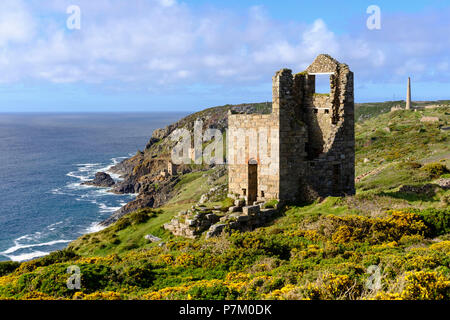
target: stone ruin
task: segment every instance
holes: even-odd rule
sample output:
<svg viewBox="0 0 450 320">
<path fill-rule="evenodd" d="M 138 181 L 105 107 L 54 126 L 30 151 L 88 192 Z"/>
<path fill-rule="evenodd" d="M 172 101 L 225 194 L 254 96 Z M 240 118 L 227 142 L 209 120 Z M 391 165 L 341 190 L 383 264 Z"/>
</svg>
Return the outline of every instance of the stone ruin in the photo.
<svg viewBox="0 0 450 320">
<path fill-rule="evenodd" d="M 271 113 L 244 112 L 240 110 L 230 110 L 228 116 L 228 196 L 234 199 L 234 205 L 225 209 L 220 206 L 209 208 L 200 202 L 189 210 L 181 212 L 163 227 L 176 235 L 194 239 L 206 231 L 206 237 L 217 236 L 225 230 L 252 230 L 272 220 L 282 204 L 288 202 L 312 201 L 319 197 L 349 195 L 355 194 L 355 167 L 354 110 L 353 75 L 348 66 L 340 63 L 328 55 L 319 55 L 306 71 L 293 75 L 291 70 L 283 69 L 277 72 L 273 78 L 273 100 Z M 315 75 L 328 75 L 330 80 L 330 94 L 316 94 L 315 85 Z M 258 128 L 266 128 L 266 135 L 259 133 Z M 255 136 L 244 135 L 252 130 L 258 134 Z M 265 141 L 268 149 L 257 148 Z M 271 154 L 269 162 L 260 161 Z M 244 161 L 237 161 L 240 156 Z"/>
<path fill-rule="evenodd" d="M 229 111 L 228 118 L 229 192 L 245 199 L 247 204 L 275 199 L 285 202 L 297 202 L 310 201 L 320 197 L 350 195 L 355 194 L 354 92 L 353 74 L 347 65 L 340 63 L 328 55 L 321 54 L 304 72 L 294 74 L 288 69 L 279 70 L 273 78 L 273 98 L 271 114 L 239 114 Z M 315 84 L 317 75 L 328 75 L 330 80 L 330 94 L 317 94 Z M 243 139 L 241 134 L 259 128 L 267 128 L 268 134 L 262 135 L 258 132 L 256 137 L 247 136 Z M 271 150 L 266 150 L 255 147 L 265 141 Z M 260 161 L 265 157 L 272 157 L 270 162 Z"/>
<path fill-rule="evenodd" d="M 160 172 L 160 176 L 165 177 L 177 175 L 177 166 L 170 161 L 168 161 L 167 168 L 168 169 L 165 169 Z"/>
<path fill-rule="evenodd" d="M 234 230 L 245 231 L 250 231 L 256 228 L 264 225 L 270 221 L 278 211 L 277 205 L 272 208 L 266 208 L 262 202 L 260 205 L 245 206 L 245 199 L 236 199 L 235 206 L 231 207 L 226 211 L 220 206 L 213 207 L 212 209 L 202 205 L 197 205 L 186 211 L 182 211 L 168 223 L 164 225 L 164 228 L 177 236 L 194 239 L 200 236 L 206 230 L 206 238 L 218 236 L 227 229 L 230 231 Z"/>
</svg>

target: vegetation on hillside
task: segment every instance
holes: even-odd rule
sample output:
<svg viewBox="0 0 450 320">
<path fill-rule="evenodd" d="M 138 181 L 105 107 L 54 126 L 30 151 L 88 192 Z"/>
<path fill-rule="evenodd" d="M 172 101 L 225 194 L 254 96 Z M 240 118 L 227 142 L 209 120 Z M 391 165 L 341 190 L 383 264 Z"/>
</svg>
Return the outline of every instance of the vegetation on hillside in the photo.
<svg viewBox="0 0 450 320">
<path fill-rule="evenodd" d="M 22 263 L 0 263 L 0 299 L 409 299 L 450 299 L 450 190 L 437 185 L 438 181 L 449 177 L 450 159 L 448 133 L 440 129 L 449 124 L 450 107 L 417 112 L 400 111 L 379 114 L 356 124 L 356 147 L 357 195 L 345 197 L 330 197 L 307 205 L 286 207 L 269 225 L 251 232 L 236 232 L 215 238 L 190 240 L 175 237 L 161 227 L 180 211 L 189 209 L 209 188 L 226 183 L 226 175 L 217 180 L 209 179 L 215 169 L 204 172 L 192 172 L 183 176 L 175 187 L 174 197 L 160 209 L 142 209 L 121 218 L 118 222 L 99 232 L 85 235 L 69 245 L 66 249 L 42 258 Z M 77 265 L 81 272 L 81 290 L 68 290 L 66 283 L 68 278 L 67 267 Z M 225 193 L 207 205 L 232 205 Z M 420 121 L 423 116 L 439 117 L 440 122 L 426 123 Z M 163 240 L 153 243 L 143 238 L 149 233 Z"/>
</svg>

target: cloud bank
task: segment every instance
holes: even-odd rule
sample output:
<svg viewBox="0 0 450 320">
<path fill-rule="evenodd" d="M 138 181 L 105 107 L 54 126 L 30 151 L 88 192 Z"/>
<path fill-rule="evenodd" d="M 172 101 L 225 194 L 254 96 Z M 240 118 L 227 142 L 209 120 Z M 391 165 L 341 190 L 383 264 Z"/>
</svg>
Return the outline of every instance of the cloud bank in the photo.
<svg viewBox="0 0 450 320">
<path fill-rule="evenodd" d="M 352 30 L 338 34 L 329 29 L 325 20 L 318 19 L 310 24 L 293 21 L 277 21 L 262 7 L 251 7 L 244 14 L 218 8 L 211 8 L 194 11 L 188 4 L 172 0 L 153 0 L 115 1 L 111 0 L 43 1 L 1 0 L 0 8 L 0 83 L 6 84 L 27 81 L 59 83 L 105 84 L 118 87 L 129 86 L 139 90 L 149 90 L 197 84 L 218 85 L 255 85 L 269 81 L 275 70 L 286 66 L 300 72 L 320 53 L 329 53 L 341 61 L 348 63 L 361 81 L 379 83 L 397 81 L 413 73 L 418 80 L 450 81 L 450 42 L 445 40 L 450 29 L 449 11 L 429 12 L 424 15 L 383 15 L 382 30 L 370 31 L 365 26 L 366 13 L 362 12 Z M 74 3 L 81 8 L 81 30 L 68 30 L 66 8 Z"/>
</svg>

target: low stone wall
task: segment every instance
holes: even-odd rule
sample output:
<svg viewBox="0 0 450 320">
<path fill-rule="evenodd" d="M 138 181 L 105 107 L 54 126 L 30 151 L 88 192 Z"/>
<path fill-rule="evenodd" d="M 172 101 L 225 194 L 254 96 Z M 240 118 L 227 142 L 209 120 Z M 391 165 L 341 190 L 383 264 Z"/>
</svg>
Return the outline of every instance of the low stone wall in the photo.
<svg viewBox="0 0 450 320">
<path fill-rule="evenodd" d="M 270 221 L 278 211 L 277 209 L 261 209 L 260 206 L 247 206 L 242 208 L 244 210 L 241 212 L 237 212 L 223 216 L 218 223 L 211 226 L 206 234 L 206 238 L 208 238 L 220 235 L 227 226 L 230 230 L 251 231 L 255 229 L 264 225 Z"/>
<path fill-rule="evenodd" d="M 264 209 L 264 203 L 257 205 L 245 206 L 243 201 L 236 200 L 235 206 L 229 208 L 228 212 L 221 211 L 219 207 L 211 208 L 200 206 L 193 206 L 190 210 L 181 212 L 168 223 L 164 225 L 165 229 L 170 231 L 174 235 L 193 239 L 199 237 L 207 230 L 206 238 L 218 236 L 226 229 L 244 231 L 250 231 L 262 226 L 271 220 L 278 211 L 278 208 L 270 208 Z"/>
</svg>

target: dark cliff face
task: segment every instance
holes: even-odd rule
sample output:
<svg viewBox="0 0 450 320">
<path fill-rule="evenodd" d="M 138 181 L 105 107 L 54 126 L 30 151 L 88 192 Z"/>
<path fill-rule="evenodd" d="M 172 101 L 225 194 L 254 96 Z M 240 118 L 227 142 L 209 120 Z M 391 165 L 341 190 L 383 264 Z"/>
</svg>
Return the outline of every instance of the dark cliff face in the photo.
<svg viewBox="0 0 450 320">
<path fill-rule="evenodd" d="M 141 208 L 148 207 L 156 208 L 164 204 L 171 198 L 172 194 L 173 188 L 179 180 L 179 176 L 191 172 L 210 169 L 210 165 L 180 165 L 177 169 L 177 176 L 169 176 L 165 177 L 161 176 L 161 171 L 167 170 L 167 165 L 171 158 L 171 150 L 175 146 L 175 142 L 170 140 L 170 135 L 177 129 L 186 129 L 193 133 L 195 120 L 199 119 L 203 121 L 203 130 L 211 128 L 217 129 L 224 132 L 228 125 L 228 111 L 231 109 L 238 112 L 271 112 L 271 103 L 254 104 L 229 105 L 211 108 L 192 114 L 182 119 L 175 123 L 154 131 L 144 151 L 139 151 L 132 157 L 123 161 L 112 168 L 111 171 L 121 175 L 123 180 L 117 183 L 111 190 L 116 193 L 138 193 L 137 198 L 123 207 L 102 223 L 105 226 L 117 221 L 121 216 Z"/>
</svg>

